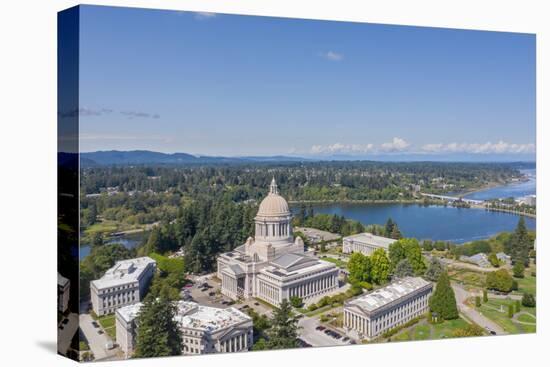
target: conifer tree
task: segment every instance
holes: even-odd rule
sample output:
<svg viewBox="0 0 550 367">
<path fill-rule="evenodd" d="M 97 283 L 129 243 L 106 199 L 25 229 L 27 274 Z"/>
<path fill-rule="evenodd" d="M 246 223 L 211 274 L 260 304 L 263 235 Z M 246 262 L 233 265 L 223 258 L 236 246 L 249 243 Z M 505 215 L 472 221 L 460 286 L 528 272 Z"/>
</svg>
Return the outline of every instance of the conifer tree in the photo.
<svg viewBox="0 0 550 367">
<path fill-rule="evenodd" d="M 281 349 L 294 348 L 298 346 L 297 343 L 298 332 L 297 320 L 292 313 L 292 307 L 286 298 L 281 303 L 279 308 L 275 309 L 272 321 L 272 327 L 269 333 L 269 339 L 267 343 L 267 349 Z"/>
<path fill-rule="evenodd" d="M 436 288 L 431 297 L 429 303 L 431 312 L 437 312 L 437 313 L 441 319 L 449 320 L 458 318 L 458 312 L 455 295 L 450 283 L 447 272 L 445 271 L 440 275 L 436 285 Z"/>
<path fill-rule="evenodd" d="M 146 297 L 138 314 L 136 322 L 137 328 L 136 347 L 134 357 L 139 358 L 181 355 L 182 339 L 178 322 L 174 318 L 177 312 L 177 306 L 175 302 L 171 301 L 163 294 L 157 298 L 151 294 Z"/>
</svg>

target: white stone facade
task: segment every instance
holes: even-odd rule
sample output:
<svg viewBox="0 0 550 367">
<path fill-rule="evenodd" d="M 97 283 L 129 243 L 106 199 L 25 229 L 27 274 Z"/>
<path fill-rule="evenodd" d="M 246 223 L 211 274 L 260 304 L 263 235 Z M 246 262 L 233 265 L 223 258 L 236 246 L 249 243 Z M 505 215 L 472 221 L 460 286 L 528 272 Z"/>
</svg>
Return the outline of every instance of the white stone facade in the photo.
<svg viewBox="0 0 550 367">
<path fill-rule="evenodd" d="M 119 261 L 103 275 L 103 277 L 90 283 L 91 298 L 93 311 L 99 316 L 115 312 L 120 307 L 137 303 L 141 301 L 145 295 L 156 269 L 156 262 L 152 259 L 148 257 L 141 257 L 141 258 Z"/>
<path fill-rule="evenodd" d="M 378 236 L 368 233 L 362 233 L 346 237 L 343 238 L 342 252 L 348 254 L 355 252 L 359 252 L 365 255 L 369 256 L 376 250 L 380 248 L 385 249 L 383 250 L 388 251 L 389 246 L 397 240 L 389 238 Z"/>
<path fill-rule="evenodd" d="M 57 294 L 58 300 L 58 311 L 63 313 L 67 311 L 69 305 L 70 289 L 70 281 L 58 273 L 58 290 Z"/>
<path fill-rule="evenodd" d="M 372 340 L 387 331 L 404 324 L 414 318 L 426 313 L 429 309 L 429 300 L 434 285 L 419 277 L 408 277 L 397 281 L 385 287 L 344 303 L 344 327 L 351 335 L 355 334 L 362 339 Z"/>
<path fill-rule="evenodd" d="M 233 307 L 224 309 L 202 306 L 193 302 L 179 301 L 176 320 L 180 326 L 182 341 L 182 354 L 189 355 L 248 351 L 253 343 L 253 337 L 252 318 Z M 120 347 L 127 357 L 131 356 L 134 352 L 137 333 L 136 317 L 143 304 L 139 303 L 118 309 L 116 313 L 116 340 Z"/>
<path fill-rule="evenodd" d="M 222 281 L 221 293 L 233 299 L 256 297 L 276 306 L 292 296 L 298 296 L 305 300 L 335 290 L 338 286 L 338 268 L 333 264 L 316 258 L 304 252 L 304 244 L 301 238 L 293 239 L 291 222 L 292 216 L 286 201 L 279 193 L 274 179 L 271 184 L 269 195 L 261 202 L 255 221 L 255 238 L 249 237 L 245 244 L 238 247 L 234 250 L 220 255 L 217 260 L 218 269 L 216 274 Z"/>
</svg>

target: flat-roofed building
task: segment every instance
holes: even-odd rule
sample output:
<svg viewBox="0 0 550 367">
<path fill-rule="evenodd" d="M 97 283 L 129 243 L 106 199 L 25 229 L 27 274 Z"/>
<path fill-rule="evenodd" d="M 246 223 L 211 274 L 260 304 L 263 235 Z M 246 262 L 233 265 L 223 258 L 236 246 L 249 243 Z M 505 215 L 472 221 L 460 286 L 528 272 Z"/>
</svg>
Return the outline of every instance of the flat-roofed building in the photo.
<svg viewBox="0 0 550 367">
<path fill-rule="evenodd" d="M 58 311 L 63 313 L 67 310 L 69 305 L 70 289 L 70 280 L 58 273 L 57 275 L 58 293 L 57 291 L 58 303 Z"/>
<path fill-rule="evenodd" d="M 348 236 L 343 238 L 342 252 L 347 254 L 355 252 L 359 252 L 365 255 L 369 256 L 376 250 L 380 248 L 385 249 L 383 250 L 388 251 L 389 246 L 397 240 L 389 238 L 374 235 L 370 233 L 361 233 L 354 235 Z"/>
<path fill-rule="evenodd" d="M 178 301 L 175 319 L 180 327 L 182 338 L 182 353 L 186 355 L 248 351 L 253 345 L 253 325 L 251 317 L 233 307 L 225 309 L 203 306 L 194 302 Z M 116 312 L 116 340 L 120 347 L 127 357 L 132 355 L 136 347 L 135 343 L 138 330 L 136 318 L 143 303 L 132 305 L 120 308 Z"/>
<path fill-rule="evenodd" d="M 99 279 L 90 282 L 90 287 L 92 306 L 94 313 L 99 316 L 115 312 L 117 308 L 128 305 L 134 304 L 141 301 L 145 295 L 156 269 L 156 261 L 148 257 L 142 257 L 133 259 L 119 261 L 111 268 Z"/>
<path fill-rule="evenodd" d="M 399 326 L 427 312 L 429 308 L 428 303 L 433 287 L 431 283 L 419 277 L 407 277 L 394 282 L 389 285 L 348 301 L 344 305 L 344 328 L 351 334 L 355 333 L 359 338 L 371 340 L 391 329 Z"/>
</svg>

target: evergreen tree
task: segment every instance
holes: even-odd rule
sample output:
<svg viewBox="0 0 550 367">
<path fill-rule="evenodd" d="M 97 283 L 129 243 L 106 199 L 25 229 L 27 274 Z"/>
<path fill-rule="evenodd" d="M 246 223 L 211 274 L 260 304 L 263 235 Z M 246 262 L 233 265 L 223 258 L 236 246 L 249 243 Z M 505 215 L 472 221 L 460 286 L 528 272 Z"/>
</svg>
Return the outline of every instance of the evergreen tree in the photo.
<svg viewBox="0 0 550 367">
<path fill-rule="evenodd" d="M 513 263 L 520 262 L 527 267 L 529 264 L 529 254 L 532 247 L 532 242 L 529 236 L 523 215 L 519 220 L 515 230 L 511 237 L 507 246 L 508 253 L 510 254 Z"/>
<path fill-rule="evenodd" d="M 286 298 L 281 302 L 280 307 L 275 309 L 272 321 L 272 327 L 269 333 L 269 339 L 267 343 L 268 349 L 281 349 L 294 348 L 298 346 L 297 342 L 298 332 L 297 320 L 292 313 L 292 307 Z"/>
<path fill-rule="evenodd" d="M 391 218 L 388 218 L 388 219 L 385 225 L 384 232 L 385 237 L 391 238 L 391 235 L 394 229 L 395 224 Z"/>
<path fill-rule="evenodd" d="M 163 296 L 156 298 L 149 294 L 145 299 L 137 317 L 137 328 L 136 347 L 134 357 L 141 358 L 180 355 L 182 346 L 182 339 L 178 322 L 174 318 L 177 312 L 177 308 L 176 303 Z"/>
<path fill-rule="evenodd" d="M 513 276 L 517 278 L 524 278 L 524 273 L 525 267 L 523 263 L 523 262 L 520 261 L 515 263 L 512 270 L 513 270 Z"/>
<path fill-rule="evenodd" d="M 393 239 L 398 239 L 402 238 L 402 235 L 397 225 L 398 224 L 395 224 L 389 236 L 387 236 Z"/>
<path fill-rule="evenodd" d="M 425 278 L 433 282 L 438 281 L 439 277 L 444 270 L 443 266 L 439 260 L 435 257 L 432 257 L 430 261 L 429 265 L 424 275 Z"/>
<path fill-rule="evenodd" d="M 483 291 L 483 303 L 487 303 L 488 301 L 488 296 L 487 291 L 485 288 Z"/>
<path fill-rule="evenodd" d="M 433 312 L 437 312 L 440 319 L 449 320 L 458 318 L 458 312 L 455 295 L 450 283 L 447 272 L 445 271 L 441 273 L 441 274 L 437 282 L 435 291 L 433 293 L 429 301 L 430 309 Z"/>
</svg>

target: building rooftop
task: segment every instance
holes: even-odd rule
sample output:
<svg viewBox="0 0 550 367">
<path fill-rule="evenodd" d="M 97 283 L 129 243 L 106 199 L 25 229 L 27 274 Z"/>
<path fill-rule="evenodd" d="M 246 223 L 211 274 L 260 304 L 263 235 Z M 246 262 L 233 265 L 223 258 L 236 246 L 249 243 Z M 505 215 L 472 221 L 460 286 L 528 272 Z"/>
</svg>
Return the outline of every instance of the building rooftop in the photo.
<svg viewBox="0 0 550 367">
<path fill-rule="evenodd" d="M 253 320 L 247 315 L 233 307 L 223 309 L 199 305 L 194 302 L 179 301 L 178 304 L 178 312 L 177 319 L 183 327 L 191 328 L 211 332 L 219 330 L 245 322 Z"/>
<path fill-rule="evenodd" d="M 239 324 L 245 321 L 253 320 L 247 315 L 233 307 L 224 309 L 205 306 L 200 305 L 194 302 L 182 301 L 178 301 L 176 319 L 182 327 L 191 328 L 209 332 L 215 331 Z M 134 320 L 143 304 L 141 302 L 136 304 L 127 306 L 120 308 L 116 311 L 126 322 L 130 322 Z"/>
<path fill-rule="evenodd" d="M 390 284 L 390 285 L 376 290 L 348 302 L 347 305 L 355 305 L 366 311 L 372 312 L 394 301 L 404 297 L 426 286 L 432 284 L 427 281 L 419 277 L 406 277 Z"/>
<path fill-rule="evenodd" d="M 389 238 L 374 235 L 370 233 L 361 233 L 354 235 L 344 237 L 343 241 L 348 241 L 353 240 L 351 241 L 358 242 L 368 244 L 387 249 L 390 245 L 397 240 Z"/>
<path fill-rule="evenodd" d="M 61 275 L 60 273 L 57 273 L 57 279 L 58 285 L 63 287 L 66 286 L 69 282 L 69 280 Z"/>
<path fill-rule="evenodd" d="M 141 257 L 139 258 L 131 259 L 119 261 L 111 268 L 107 270 L 103 276 L 99 279 L 91 281 L 97 288 L 100 289 L 132 283 L 138 280 L 140 276 L 149 264 L 156 264 L 155 260 L 149 257 Z"/>
</svg>

